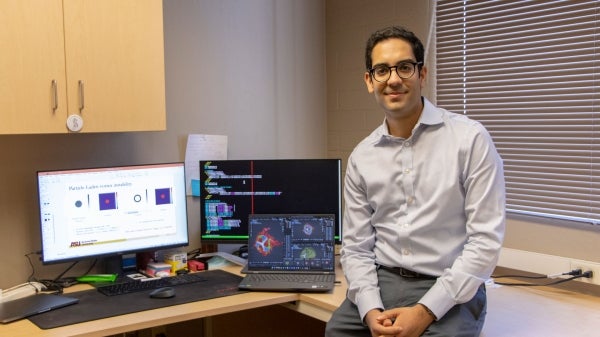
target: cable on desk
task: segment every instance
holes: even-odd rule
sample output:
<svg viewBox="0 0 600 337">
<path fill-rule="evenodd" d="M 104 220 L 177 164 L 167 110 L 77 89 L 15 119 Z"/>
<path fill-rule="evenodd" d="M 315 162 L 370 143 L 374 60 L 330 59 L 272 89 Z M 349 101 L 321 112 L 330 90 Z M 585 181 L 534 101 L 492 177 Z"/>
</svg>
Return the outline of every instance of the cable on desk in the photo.
<svg viewBox="0 0 600 337">
<path fill-rule="evenodd" d="M 535 279 L 556 278 L 556 277 L 569 275 L 573 276 L 577 276 L 582 275 L 582 270 L 580 269 L 573 269 L 572 271 L 557 274 L 553 274 L 538 276 L 516 275 L 518 274 L 498 275 L 493 275 L 490 277 L 495 278 L 518 278 Z"/>
<path fill-rule="evenodd" d="M 53 279 L 46 279 L 38 280 L 35 276 L 35 268 L 31 260 L 31 255 L 40 255 L 42 251 L 35 251 L 29 253 L 25 255 L 31 268 L 31 273 L 28 278 L 26 282 L 38 282 L 44 285 L 47 289 L 47 290 L 58 294 L 62 293 L 64 288 L 72 285 L 77 284 L 76 277 L 69 277 L 63 278 L 64 275 L 76 265 L 80 261 L 75 261 L 70 265 L 61 273 Z M 85 275 L 89 273 L 97 263 L 97 259 L 94 259 L 92 263 L 87 270 L 83 275 Z"/>
<path fill-rule="evenodd" d="M 32 252 L 25 254 L 25 258 L 26 257 L 31 268 L 31 273 L 27 279 L 28 283 L 29 282 L 35 281 L 34 274 L 35 276 L 35 268 L 31 260 L 31 255 L 37 254 L 37 255 L 41 254 L 41 251 L 36 251 Z"/>
<path fill-rule="evenodd" d="M 579 275 L 578 275 L 556 281 L 546 283 L 542 284 L 520 283 L 506 282 L 498 282 L 494 281 L 495 284 L 509 286 L 548 286 L 555 285 L 571 281 L 578 278 L 588 277 L 587 275 L 583 274 Z"/>
</svg>

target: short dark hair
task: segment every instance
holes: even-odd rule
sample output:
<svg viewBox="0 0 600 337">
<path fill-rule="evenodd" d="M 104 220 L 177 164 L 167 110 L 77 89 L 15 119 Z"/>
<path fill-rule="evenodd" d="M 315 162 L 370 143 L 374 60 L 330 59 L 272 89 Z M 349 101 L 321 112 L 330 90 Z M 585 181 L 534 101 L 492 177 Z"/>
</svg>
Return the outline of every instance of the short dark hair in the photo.
<svg viewBox="0 0 600 337">
<path fill-rule="evenodd" d="M 367 41 L 365 55 L 366 68 L 368 72 L 372 67 L 372 51 L 376 44 L 384 40 L 395 38 L 402 39 L 410 44 L 417 62 L 424 62 L 424 48 L 422 43 L 418 37 L 412 32 L 400 26 L 391 26 L 376 31 L 371 35 Z"/>
</svg>

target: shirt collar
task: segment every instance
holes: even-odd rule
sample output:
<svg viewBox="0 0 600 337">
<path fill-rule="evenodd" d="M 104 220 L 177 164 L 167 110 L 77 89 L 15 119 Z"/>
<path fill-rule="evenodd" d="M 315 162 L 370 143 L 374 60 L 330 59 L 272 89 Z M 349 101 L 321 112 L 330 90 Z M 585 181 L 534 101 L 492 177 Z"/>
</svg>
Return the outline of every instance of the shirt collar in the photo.
<svg viewBox="0 0 600 337">
<path fill-rule="evenodd" d="M 438 109 L 427 99 L 424 97 L 422 97 L 423 103 L 423 109 L 420 117 L 413 130 L 413 132 L 419 128 L 435 125 L 443 123 L 442 115 Z M 382 141 L 386 140 L 393 140 L 398 138 L 390 135 L 388 126 L 385 117 L 382 124 L 379 128 L 379 137 L 377 137 L 376 143 L 384 142 Z"/>
</svg>

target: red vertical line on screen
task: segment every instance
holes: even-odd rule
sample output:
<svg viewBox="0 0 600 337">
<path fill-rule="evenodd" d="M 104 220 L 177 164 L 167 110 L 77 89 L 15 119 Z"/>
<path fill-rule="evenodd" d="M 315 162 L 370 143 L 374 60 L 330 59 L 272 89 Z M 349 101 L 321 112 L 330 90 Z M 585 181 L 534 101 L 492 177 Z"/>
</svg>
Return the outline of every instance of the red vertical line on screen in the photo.
<svg viewBox="0 0 600 337">
<path fill-rule="evenodd" d="M 250 170 L 251 194 L 251 214 L 254 214 L 254 178 L 253 161 L 251 161 L 250 164 Z"/>
</svg>

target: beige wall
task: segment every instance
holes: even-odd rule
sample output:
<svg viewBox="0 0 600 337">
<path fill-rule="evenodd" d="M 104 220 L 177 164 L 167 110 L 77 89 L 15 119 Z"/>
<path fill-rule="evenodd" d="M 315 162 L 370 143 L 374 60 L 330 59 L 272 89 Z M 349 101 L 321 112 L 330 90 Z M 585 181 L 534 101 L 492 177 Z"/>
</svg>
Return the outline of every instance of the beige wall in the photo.
<svg viewBox="0 0 600 337">
<path fill-rule="evenodd" d="M 327 70 L 328 152 L 330 156 L 346 159 L 357 142 L 368 134 L 382 122 L 383 115 L 367 92 L 363 81 L 364 67 L 364 44 L 369 33 L 378 28 L 392 24 L 404 25 L 416 33 L 428 49 L 427 63 L 429 67 L 427 95 L 430 100 L 436 101 L 428 92 L 434 92 L 433 58 L 435 57 L 434 44 L 428 42 L 430 17 L 433 10 L 431 1 L 403 0 L 371 1 L 355 0 L 328 0 L 326 21 L 327 25 Z M 598 247 L 600 243 L 600 226 L 580 225 L 558 225 L 553 221 L 534 222 L 530 219 L 516 219 L 512 218 L 507 221 L 507 232 L 504 246 L 508 248 L 596 262 L 600 262 Z"/>
<path fill-rule="evenodd" d="M 426 46 L 430 27 L 429 18 L 431 10 L 429 1 L 389 0 L 385 1 L 337 0 L 328 0 L 326 13 L 327 41 L 327 102 L 328 124 L 328 156 L 343 158 L 344 162 L 357 143 L 383 122 L 384 116 L 367 90 L 363 79 L 365 70 L 364 48 L 368 37 L 374 30 L 391 25 L 402 25 L 415 32 Z M 430 92 L 431 74 L 428 74 L 426 92 Z"/>
</svg>

